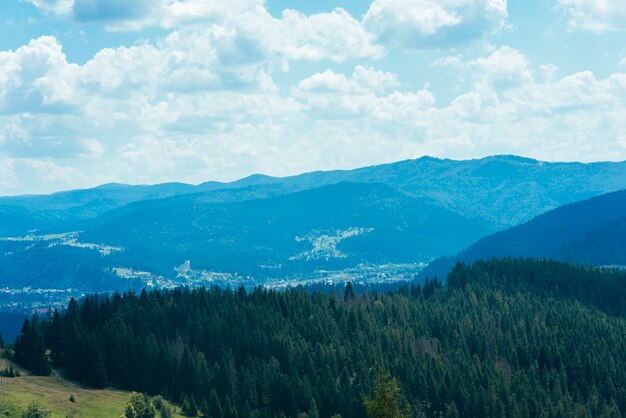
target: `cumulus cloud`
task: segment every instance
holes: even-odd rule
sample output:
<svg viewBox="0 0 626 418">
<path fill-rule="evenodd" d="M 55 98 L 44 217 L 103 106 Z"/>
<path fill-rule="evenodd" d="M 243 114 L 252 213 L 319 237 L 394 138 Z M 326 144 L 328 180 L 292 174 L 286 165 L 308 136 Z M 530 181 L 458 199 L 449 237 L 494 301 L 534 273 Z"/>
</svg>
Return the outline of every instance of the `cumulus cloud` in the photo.
<svg viewBox="0 0 626 418">
<path fill-rule="evenodd" d="M 502 46 L 493 51 L 490 55 L 469 60 L 465 60 L 460 56 L 452 56 L 441 58 L 435 61 L 433 65 L 437 66 L 450 67 L 470 76 L 475 79 L 478 88 L 485 88 L 502 90 L 523 85 L 533 80 L 533 72 L 530 63 L 524 54 L 514 48 L 507 46 Z M 546 74 L 550 75 L 550 71 L 555 71 L 553 67 L 545 66 Z"/>
<path fill-rule="evenodd" d="M 172 30 L 184 30 L 189 27 L 214 28 L 237 35 L 239 41 L 246 40 L 251 46 L 261 46 L 264 54 L 279 56 L 284 60 L 329 60 L 340 63 L 352 59 L 380 59 L 384 54 L 384 49 L 375 42 L 375 36 L 364 29 L 360 22 L 343 9 L 339 8 L 326 13 L 307 15 L 293 9 L 286 9 L 279 18 L 273 17 L 266 8 L 264 0 L 231 0 L 224 2 L 211 0 L 29 0 L 44 12 L 65 15 L 77 21 L 102 21 L 110 31 L 138 31 L 148 27 L 159 27 Z M 249 56 L 251 51 L 244 51 L 240 59 Z"/>
<path fill-rule="evenodd" d="M 331 93 L 335 92 L 354 93 L 368 94 L 375 93 L 381 93 L 390 88 L 399 86 L 398 76 L 393 73 L 380 71 L 370 67 L 365 67 L 361 65 L 357 65 L 354 70 L 353 75 L 349 78 L 341 73 L 337 73 L 331 70 L 327 70 L 321 73 L 316 73 L 309 77 L 301 81 L 297 87 L 296 92 L 300 93 L 304 92 Z"/>
<path fill-rule="evenodd" d="M 456 57 L 443 60 L 466 74 L 470 73 L 476 81 L 470 90 L 459 95 L 446 105 L 438 104 L 435 95 L 428 90 L 375 92 L 362 87 L 354 78 L 330 71 L 318 73 L 300 82 L 294 95 L 306 106 L 302 109 L 313 119 L 324 122 L 325 128 L 345 126 L 360 127 L 361 136 L 369 137 L 368 133 L 382 133 L 387 138 L 390 149 L 399 144 L 401 148 L 419 150 L 418 154 L 428 154 L 443 157 L 462 158 L 482 156 L 497 153 L 518 154 L 552 160 L 582 160 L 586 161 L 622 159 L 626 156 L 625 136 L 626 122 L 620 115 L 626 113 L 626 73 L 615 73 L 603 79 L 596 78 L 592 72 L 584 71 L 558 79 L 552 66 L 544 70 L 551 74 L 536 79 L 531 65 L 525 56 L 513 48 L 503 46 L 486 56 L 468 60 Z"/>
<path fill-rule="evenodd" d="M 408 116 L 411 112 L 431 106 L 434 102 L 432 94 L 426 90 L 421 90 L 414 92 L 401 93 L 393 89 L 400 85 L 396 74 L 381 71 L 358 65 L 349 77 L 343 74 L 328 70 L 313 75 L 301 81 L 292 93 L 304 106 L 302 110 L 315 120 L 353 119 L 357 118 L 377 120 L 398 120 Z"/>
<path fill-rule="evenodd" d="M 507 0 L 374 0 L 363 19 L 364 27 L 376 34 L 381 42 L 397 47 L 413 49 L 447 46 L 478 38 L 497 31 L 504 27 L 507 16 Z"/>
<path fill-rule="evenodd" d="M 61 47 L 54 37 L 46 36 L 30 41 L 28 45 L 19 48 L 15 51 L 0 51 L 0 113 L 41 112 L 49 112 L 53 113 L 59 110 L 66 111 L 66 108 L 52 106 L 57 102 L 55 97 L 65 95 L 63 88 L 68 86 L 63 84 L 65 78 L 63 73 L 67 73 L 71 67 L 66 60 Z"/>
<path fill-rule="evenodd" d="M 626 6 L 622 0 L 557 0 L 559 7 L 569 16 L 569 24 L 572 29 L 579 29 L 598 33 L 602 33 L 610 31 L 626 30 Z"/>
</svg>

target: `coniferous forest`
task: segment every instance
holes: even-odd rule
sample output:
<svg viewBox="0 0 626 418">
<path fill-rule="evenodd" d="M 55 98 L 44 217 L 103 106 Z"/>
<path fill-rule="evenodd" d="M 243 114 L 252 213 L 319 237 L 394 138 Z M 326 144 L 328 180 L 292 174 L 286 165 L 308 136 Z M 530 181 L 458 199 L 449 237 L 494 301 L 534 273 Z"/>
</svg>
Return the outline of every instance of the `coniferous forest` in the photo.
<svg viewBox="0 0 626 418">
<path fill-rule="evenodd" d="M 209 406 L 212 416 L 251 417 L 297 416 L 301 412 L 328 418 L 336 414 L 346 417 L 366 416 L 366 398 L 371 395 L 381 371 L 395 377 L 412 416 L 439 417 L 620 417 L 626 413 L 626 274 L 548 261 L 507 259 L 456 265 L 443 287 L 436 281 L 403 287 L 394 292 L 355 294 L 350 285 L 343 295 L 294 289 L 282 292 L 266 290 L 182 289 L 88 297 L 79 302 L 72 300 L 64 311 L 26 321 L 15 347 L 15 360 L 37 373 L 49 374 L 50 364 L 63 370 L 66 375 L 92 387 L 112 386 L 162 396 L 184 405 Z"/>
</svg>

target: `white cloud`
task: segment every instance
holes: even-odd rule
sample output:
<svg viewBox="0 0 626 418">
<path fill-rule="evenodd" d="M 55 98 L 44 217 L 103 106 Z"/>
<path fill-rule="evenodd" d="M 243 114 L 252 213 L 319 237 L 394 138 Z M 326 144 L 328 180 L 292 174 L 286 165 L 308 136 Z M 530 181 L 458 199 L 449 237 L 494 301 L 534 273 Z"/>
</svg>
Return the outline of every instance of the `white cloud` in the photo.
<svg viewBox="0 0 626 418">
<path fill-rule="evenodd" d="M 322 93 L 327 92 L 331 93 L 336 92 L 369 94 L 374 93 L 381 93 L 391 88 L 399 86 L 398 78 L 396 74 L 380 71 L 370 67 L 365 67 L 361 65 L 357 65 L 350 79 L 343 74 L 328 70 L 321 73 L 317 73 L 301 81 L 297 87 L 296 91 L 300 93 L 304 91 Z"/>
<path fill-rule="evenodd" d="M 599 33 L 620 30 L 626 30 L 626 6 L 623 0 L 557 0 L 559 7 L 569 16 L 569 24 L 572 29 L 579 29 Z"/>
<path fill-rule="evenodd" d="M 342 9 L 336 9 L 331 12 L 307 16 L 299 12 L 291 10 L 284 11 L 282 17 L 271 33 L 274 45 L 280 45 L 275 50 L 282 51 L 289 59 L 298 59 L 317 60 L 326 58 L 340 63 L 349 59 L 380 59 L 384 54 L 383 48 L 375 44 L 373 35 L 367 32 L 349 13 Z M 255 22 L 249 22 L 252 26 Z"/>
<path fill-rule="evenodd" d="M 459 57 L 443 60 L 466 74 L 471 73 L 475 81 L 473 89 L 453 99 L 449 105 L 439 106 L 429 90 L 377 92 L 360 87 L 354 78 L 330 71 L 318 73 L 302 81 L 294 93 L 306 106 L 303 110 L 313 119 L 323 122 L 327 130 L 333 126 L 343 129 L 348 125 L 360 131 L 359 137 L 369 137 L 368 133 L 377 133 L 387 140 L 391 150 L 400 142 L 402 149 L 412 149 L 415 155 L 427 154 L 449 158 L 477 157 L 497 153 L 518 154 L 551 160 L 580 160 L 587 161 L 624 159 L 626 155 L 626 121 L 622 116 L 626 111 L 626 74 L 616 73 L 604 79 L 598 79 L 590 72 L 580 72 L 558 79 L 552 66 L 542 70 L 550 74 L 535 81 L 531 65 L 523 54 L 509 47 L 502 47 L 487 56 L 465 61 Z"/>
<path fill-rule="evenodd" d="M 400 83 L 397 75 L 393 73 L 380 71 L 375 69 L 357 65 L 352 76 L 355 81 L 361 86 L 369 89 L 377 93 L 381 93 L 390 88 L 398 87 Z"/>
<path fill-rule="evenodd" d="M 381 42 L 403 48 L 415 49 L 433 47 L 439 47 L 462 43 L 497 31 L 504 27 L 507 16 L 507 0 L 374 0 L 363 20 L 365 28 L 376 34 Z"/>
<path fill-rule="evenodd" d="M 61 185 L 68 188 L 80 187 L 86 184 L 91 184 L 96 185 L 99 180 L 107 180 L 102 177 L 87 178 L 84 173 L 73 167 L 59 165 L 51 161 L 46 161 L 35 159 L 7 158 L 0 158 L 0 190 L 5 194 L 18 194 L 28 190 L 34 193 L 43 193 L 55 190 Z"/>
<path fill-rule="evenodd" d="M 55 92 L 49 82 L 50 78 L 58 76 L 58 72 L 66 72 L 69 66 L 66 60 L 61 47 L 53 37 L 45 36 L 35 40 L 31 40 L 28 45 L 19 48 L 15 51 L 0 51 L 0 113 L 55 111 L 52 107 L 45 108 L 53 99 Z"/>
<path fill-rule="evenodd" d="M 66 15 L 71 14 L 72 9 L 74 4 L 74 0 L 28 0 L 40 10 L 46 13 L 50 13 L 58 15 Z"/>
<path fill-rule="evenodd" d="M 272 76 L 286 53 L 275 38 L 256 39 L 247 31 L 220 25 L 179 28 L 160 40 L 127 47 L 104 49 L 82 65 L 69 63 L 59 42 L 53 37 L 41 37 L 14 51 L 0 52 L 0 172 L 0 194 L 88 186 L 107 181 L 150 183 L 175 180 L 197 182 L 213 179 L 226 180 L 256 172 L 284 175 L 315 169 L 349 168 L 428 154 L 448 158 L 465 158 L 497 153 L 511 153 L 556 160 L 626 159 L 626 73 L 616 73 L 600 79 L 591 72 L 579 72 L 558 78 L 555 66 L 535 66 L 520 52 L 505 45 L 478 57 L 451 56 L 436 63 L 469 81 L 449 103 L 444 103 L 428 88 L 411 88 L 394 73 L 360 64 L 345 72 L 340 65 L 318 71 L 286 86 L 275 86 Z"/>
<path fill-rule="evenodd" d="M 137 31 L 150 27 L 185 31 L 210 28 L 216 31 L 223 31 L 240 41 L 244 40 L 267 57 L 278 57 L 284 60 L 329 60 L 340 63 L 352 59 L 380 59 L 384 54 L 384 49 L 375 43 L 375 36 L 365 30 L 360 22 L 343 9 L 338 8 L 330 12 L 307 15 L 292 9 L 285 9 L 280 18 L 273 17 L 265 7 L 265 0 L 231 0 L 222 2 L 213 0 L 66 0 L 61 3 L 42 0 L 29 0 L 43 11 L 69 16 L 79 21 L 102 21 L 110 31 Z M 244 51 L 239 58 L 244 59 L 254 51 Z"/>
<path fill-rule="evenodd" d="M 475 80 L 477 89 L 501 90 L 516 87 L 527 83 L 533 80 L 533 72 L 529 61 L 521 52 L 508 46 L 503 46 L 493 51 L 489 56 L 476 58 L 469 60 L 465 60 L 460 56 L 450 56 L 439 59 L 432 64 L 435 66 L 450 67 Z M 550 72 L 553 68 L 547 67 L 543 70 Z"/>
</svg>

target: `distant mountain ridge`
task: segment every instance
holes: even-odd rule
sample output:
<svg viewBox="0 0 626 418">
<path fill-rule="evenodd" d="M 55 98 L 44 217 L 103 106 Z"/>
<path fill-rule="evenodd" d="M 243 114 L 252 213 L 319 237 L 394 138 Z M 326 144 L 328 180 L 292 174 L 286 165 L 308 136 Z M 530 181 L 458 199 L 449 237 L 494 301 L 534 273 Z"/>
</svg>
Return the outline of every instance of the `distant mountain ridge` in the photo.
<svg viewBox="0 0 626 418">
<path fill-rule="evenodd" d="M 168 183 L 144 186 L 134 186 L 112 183 L 89 189 L 60 192 L 49 195 L 36 195 L 9 197 L 0 197 L 0 211 L 21 209 L 35 219 L 54 221 L 92 219 L 110 210 L 138 201 L 158 199 L 195 193 L 204 193 L 264 186 L 270 195 L 308 189 L 341 182 L 385 184 L 434 203 L 465 216 L 485 219 L 499 229 L 513 226 L 555 207 L 601 194 L 626 188 L 626 163 L 549 163 L 516 156 L 494 156 L 475 160 L 445 160 L 428 157 L 350 170 L 321 171 L 281 178 L 257 174 L 230 183 L 208 182 L 194 186 L 182 183 Z M 4 231 L 5 223 L 0 221 L 0 234 Z"/>
</svg>

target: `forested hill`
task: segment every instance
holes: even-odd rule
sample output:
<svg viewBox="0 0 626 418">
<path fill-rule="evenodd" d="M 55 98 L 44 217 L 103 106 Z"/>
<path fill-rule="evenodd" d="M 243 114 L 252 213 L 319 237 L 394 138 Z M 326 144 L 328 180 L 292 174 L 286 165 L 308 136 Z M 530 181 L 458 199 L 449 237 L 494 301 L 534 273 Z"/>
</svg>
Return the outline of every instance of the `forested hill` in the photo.
<svg viewBox="0 0 626 418">
<path fill-rule="evenodd" d="M 525 257 L 546 258 L 568 262 L 601 266 L 626 266 L 626 190 L 603 195 L 563 206 L 538 216 L 530 221 L 504 231 L 485 237 L 455 256 L 436 260 L 420 274 L 424 277 L 444 277 L 451 268 L 459 261 L 468 262 L 495 257 Z"/>
<path fill-rule="evenodd" d="M 165 396 L 176 401 L 219 402 L 222 417 L 272 417 L 281 412 L 290 417 L 315 408 L 322 418 L 339 413 L 344 417 L 364 417 L 363 398 L 371 393 L 377 373 L 382 370 L 395 375 L 414 416 L 513 417 L 617 417 L 626 414 L 626 321 L 624 309 L 626 274 L 552 262 L 504 259 L 455 267 L 444 289 L 430 282 L 423 287 L 405 287 L 395 293 L 355 295 L 346 288 L 345 298 L 297 289 L 280 292 L 258 289 L 252 292 L 213 289 L 179 290 L 120 294 L 107 298 L 89 297 L 80 303 L 71 302 L 66 311 L 27 322 L 16 346 L 16 361 L 46 374 L 45 352 L 47 348 L 55 367 L 62 367 L 68 375 L 91 386 L 111 385 Z"/>
</svg>

